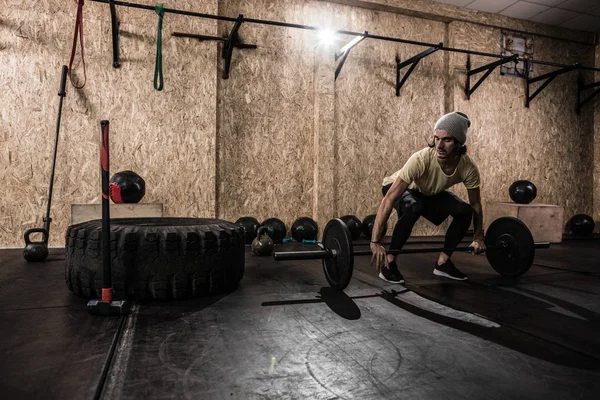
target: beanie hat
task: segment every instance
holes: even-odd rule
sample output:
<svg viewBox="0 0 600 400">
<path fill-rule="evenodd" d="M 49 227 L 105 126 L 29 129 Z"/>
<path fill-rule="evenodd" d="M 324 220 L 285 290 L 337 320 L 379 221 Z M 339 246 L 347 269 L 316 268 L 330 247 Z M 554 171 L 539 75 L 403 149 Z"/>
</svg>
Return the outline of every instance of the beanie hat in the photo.
<svg viewBox="0 0 600 400">
<path fill-rule="evenodd" d="M 441 117 L 436 123 L 433 130 L 441 129 L 446 131 L 454 137 L 461 145 L 465 145 L 468 127 L 470 127 L 471 123 L 467 115 L 463 113 L 459 112 L 452 112 Z"/>
</svg>

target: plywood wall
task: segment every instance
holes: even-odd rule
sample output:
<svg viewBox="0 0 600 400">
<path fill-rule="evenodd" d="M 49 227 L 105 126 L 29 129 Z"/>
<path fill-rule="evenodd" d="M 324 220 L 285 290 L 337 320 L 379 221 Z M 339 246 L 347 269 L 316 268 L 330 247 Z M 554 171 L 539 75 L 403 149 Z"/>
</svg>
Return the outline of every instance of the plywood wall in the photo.
<svg viewBox="0 0 600 400">
<path fill-rule="evenodd" d="M 313 151 L 314 95 L 313 79 L 314 73 L 314 54 L 311 46 L 315 33 L 294 29 L 245 23 L 239 32 L 243 42 L 259 45 L 256 50 L 234 50 L 230 79 L 219 81 L 218 103 L 219 107 L 218 158 L 218 214 L 220 218 L 234 221 L 244 215 L 252 215 L 260 221 L 270 217 L 280 217 L 289 228 L 296 217 L 312 216 L 312 196 L 314 155 Z M 282 2 L 274 8 L 272 2 L 266 0 L 249 2 L 221 2 L 220 11 L 223 15 L 235 15 L 242 14 L 256 18 L 284 21 L 300 21 L 304 16 L 292 1 Z M 221 23 L 220 31 L 225 36 L 231 28 L 232 23 Z M 219 63 L 219 70 L 224 70 L 222 58 Z"/>
<path fill-rule="evenodd" d="M 432 134 L 435 119 L 444 113 L 444 89 L 447 76 L 444 70 L 444 53 L 439 52 L 421 60 L 402 88 L 400 97 L 396 97 L 395 89 L 396 77 L 396 56 L 403 61 L 427 49 L 418 46 L 388 42 L 365 40 L 350 56 L 336 83 L 336 122 L 338 157 L 336 164 L 337 190 L 336 210 L 339 215 L 354 214 L 362 218 L 376 212 L 382 198 L 381 185 L 383 178 L 401 168 L 412 153 L 425 147 Z M 444 23 L 366 10 L 361 17 L 348 22 L 359 32 L 361 26 L 367 26 L 366 30 L 381 32 L 382 35 L 429 43 L 438 43 L 444 39 Z M 413 230 L 413 234 L 426 234 L 434 228 L 424 221 L 419 221 Z M 397 219 L 393 212 L 389 225 L 390 231 Z M 406 74 L 409 67 L 405 67 L 401 73 Z"/>
<path fill-rule="evenodd" d="M 147 180 L 146 202 L 164 203 L 165 216 L 237 218 L 248 214 L 260 219 L 277 216 L 289 225 L 300 216 L 313 216 L 322 228 L 330 218 L 352 213 L 361 218 L 376 211 L 381 199 L 380 184 L 384 176 L 400 168 L 411 153 L 425 146 L 437 117 L 455 109 L 467 112 L 473 122 L 468 144 L 470 154 L 481 165 L 483 201 L 508 200 L 508 187 L 514 179 L 529 178 L 538 186 L 538 202 L 564 205 L 566 218 L 577 212 L 598 213 L 598 179 L 590 165 L 600 168 L 590 142 L 598 135 L 598 105 L 588 106 L 579 117 L 574 112 L 576 74 L 560 76 L 525 109 L 523 105 L 523 81 L 494 73 L 467 102 L 463 95 L 465 55 L 438 52 L 422 60 L 404 86 L 400 97 L 395 97 L 395 56 L 405 60 L 426 48 L 367 39 L 353 49 L 337 81 L 333 81 L 336 64 L 333 53 L 353 37 L 338 36 L 332 48 L 319 44 L 315 32 L 244 23 L 239 34 L 246 43 L 258 44 L 258 50 L 234 50 L 230 79 L 222 80 L 221 44 L 171 37 L 173 31 L 225 36 L 233 24 L 167 14 L 163 25 L 164 91 L 153 89 L 158 17 L 153 12 L 119 7 L 121 68 L 112 68 L 112 48 L 108 5 L 87 1 L 84 9 L 87 85 L 78 91 L 69 84 L 64 102 L 52 211 L 51 245 L 61 245 L 70 219 L 70 204 L 100 203 L 99 151 L 100 119 L 111 120 L 111 171 L 134 169 Z M 0 83 L 6 90 L 0 104 L 0 167 L 5 188 L 0 199 L 0 246 L 21 246 L 24 230 L 43 225 L 56 121 L 60 67 L 69 62 L 76 5 L 55 0 L 26 4 L 11 1 L 0 18 Z M 319 1 L 283 0 L 217 0 L 201 3 L 185 0 L 164 2 L 167 7 L 231 16 L 237 15 L 377 34 L 497 53 L 500 30 L 466 22 L 449 22 L 392 12 Z M 594 63 L 594 47 L 535 36 L 536 58 L 565 63 Z M 418 222 L 413 234 L 443 234 L 445 225 L 437 228 L 426 222 Z M 81 79 L 82 66 L 76 62 L 74 76 Z M 473 59 L 474 67 L 491 60 Z M 536 74 L 550 70 L 536 67 Z"/>
<path fill-rule="evenodd" d="M 63 106 L 52 207 L 51 245 L 61 245 L 70 219 L 70 204 L 100 203 L 99 145 L 100 141 L 100 119 L 111 121 L 111 171 L 134 170 L 146 180 L 147 192 L 143 201 L 164 203 L 165 215 L 213 216 L 215 211 L 216 107 L 216 45 L 189 39 L 173 38 L 170 33 L 174 30 L 216 34 L 216 22 L 170 14 L 165 17 L 163 31 L 163 57 L 164 91 L 156 91 L 153 87 L 158 16 L 150 11 L 119 8 L 121 68 L 112 69 L 112 49 L 109 8 L 104 4 L 86 2 L 84 9 L 84 36 L 87 83 L 83 89 L 76 89 L 69 84 Z M 72 42 L 76 3 L 54 0 L 32 3 L 15 2 L 3 10 L 0 28 L 0 44 L 3 62 L 0 68 L 0 79 L 4 88 L 2 102 L 2 126 L 0 130 L 0 166 L 5 187 L 0 204 L 0 246 L 20 246 L 24 230 L 35 226 L 41 227 L 45 212 L 58 106 L 58 91 L 61 65 L 68 64 Z M 176 7 L 209 13 L 217 13 L 217 2 L 176 1 Z M 84 77 L 79 53 L 73 68 L 74 80 Z"/>
<path fill-rule="evenodd" d="M 593 158 L 593 108 L 585 107 L 580 116 L 575 113 L 577 101 L 577 72 L 560 75 L 531 101 L 529 108 L 525 108 L 525 83 L 522 79 L 494 72 L 477 90 L 468 102 L 464 94 L 466 55 L 454 53 L 450 57 L 450 66 L 453 98 L 452 108 L 465 111 L 473 122 L 470 132 L 470 154 L 478 161 L 483 180 L 482 193 L 485 201 L 511 201 L 507 190 L 514 180 L 527 179 L 537 186 L 537 197 L 533 202 L 543 204 L 558 204 L 565 207 L 565 220 L 577 213 L 592 214 L 593 194 L 593 176 L 591 166 Z M 579 61 L 588 65 L 594 65 L 593 54 L 588 46 L 534 36 L 535 59 L 567 64 Z M 501 32 L 497 29 L 482 30 L 479 26 L 465 23 L 451 23 L 450 28 L 451 46 L 465 48 L 477 51 L 493 52 L 498 48 Z M 557 69 L 535 63 L 531 76 L 539 76 Z M 492 61 L 481 57 L 472 59 L 473 69 Z M 531 85 L 531 94 L 540 86 L 539 82 Z"/>
</svg>

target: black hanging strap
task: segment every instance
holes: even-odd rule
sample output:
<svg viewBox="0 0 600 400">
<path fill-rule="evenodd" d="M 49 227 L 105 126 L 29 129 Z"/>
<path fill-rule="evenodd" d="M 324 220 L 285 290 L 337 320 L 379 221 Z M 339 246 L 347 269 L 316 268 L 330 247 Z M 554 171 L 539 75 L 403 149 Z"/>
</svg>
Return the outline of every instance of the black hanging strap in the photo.
<svg viewBox="0 0 600 400">
<path fill-rule="evenodd" d="M 154 88 L 159 91 L 162 91 L 164 82 L 163 80 L 162 57 L 162 32 L 164 12 L 164 8 L 163 4 L 159 4 L 155 6 L 155 11 L 158 15 L 159 19 L 158 20 L 157 45 L 155 66 L 154 83 Z"/>
<path fill-rule="evenodd" d="M 119 34 L 119 22 L 116 13 L 116 8 L 114 0 L 109 0 L 111 19 L 112 44 L 113 48 L 113 67 L 118 68 L 120 64 L 119 61 L 118 32 Z"/>
</svg>

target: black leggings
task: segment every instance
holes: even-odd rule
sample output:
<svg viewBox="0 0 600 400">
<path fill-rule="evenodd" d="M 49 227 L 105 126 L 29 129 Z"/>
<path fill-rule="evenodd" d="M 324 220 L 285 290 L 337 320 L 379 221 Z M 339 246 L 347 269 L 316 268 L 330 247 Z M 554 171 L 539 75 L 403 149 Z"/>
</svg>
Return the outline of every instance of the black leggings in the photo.
<svg viewBox="0 0 600 400">
<path fill-rule="evenodd" d="M 398 215 L 398 221 L 394 228 L 390 246 L 390 250 L 401 250 L 408 239 L 417 220 L 422 216 L 437 226 L 451 215 L 453 220 L 446 233 L 444 248 L 456 248 L 466 233 L 471 223 L 473 212 L 472 207 L 452 193 L 445 191 L 435 195 L 427 196 L 418 191 L 407 189 L 394 205 Z M 382 191 L 385 196 L 391 185 L 383 187 Z M 452 256 L 453 251 L 446 251 L 447 256 Z"/>
</svg>

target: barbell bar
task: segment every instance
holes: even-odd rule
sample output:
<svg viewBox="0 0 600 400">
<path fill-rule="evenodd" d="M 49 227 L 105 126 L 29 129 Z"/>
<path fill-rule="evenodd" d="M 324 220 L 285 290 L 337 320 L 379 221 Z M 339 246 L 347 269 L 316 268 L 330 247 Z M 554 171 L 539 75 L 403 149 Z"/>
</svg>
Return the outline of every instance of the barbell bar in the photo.
<svg viewBox="0 0 600 400">
<path fill-rule="evenodd" d="M 536 248 L 549 248 L 550 244 L 546 242 L 535 243 L 530 231 L 524 223 L 515 217 L 500 217 L 491 223 L 487 230 L 485 237 L 486 249 L 485 253 L 490 264 L 495 271 L 504 276 L 517 277 L 527 272 L 533 262 Z M 275 261 L 294 260 L 304 260 L 319 259 L 323 261 L 323 267 L 326 278 L 331 287 L 338 290 L 344 290 L 352 279 L 354 256 L 372 255 L 371 250 L 361 250 L 355 251 L 349 230 L 341 219 L 331 219 L 323 231 L 323 239 L 318 245 L 321 250 L 274 252 L 273 257 Z M 420 248 L 396 250 L 387 250 L 389 254 L 425 253 L 451 251 L 473 251 L 472 247 L 463 246 L 452 249 L 444 248 Z"/>
<path fill-rule="evenodd" d="M 447 248 L 425 248 L 421 249 L 417 248 L 413 249 L 391 250 L 385 250 L 389 254 L 400 254 L 423 253 L 441 252 L 452 251 L 472 251 L 475 249 L 470 246 L 464 246 L 460 247 L 456 247 L 455 249 Z M 494 250 L 499 248 L 507 249 L 507 245 L 504 241 L 498 244 L 494 244 L 486 245 L 486 250 L 490 249 Z M 548 242 L 534 242 L 534 248 L 550 248 L 550 243 Z M 372 252 L 369 250 L 359 250 L 354 252 L 354 256 L 359 256 L 372 255 Z"/>
<path fill-rule="evenodd" d="M 336 256 L 336 252 L 328 249 L 323 249 L 321 250 L 306 250 L 298 251 L 276 252 L 274 256 L 276 261 L 293 260 L 303 260 L 326 259 L 334 258 Z M 391 254 L 395 255 L 400 254 L 425 253 L 455 251 L 472 251 L 475 249 L 470 246 L 464 246 L 462 247 L 457 247 L 453 249 L 449 248 L 420 248 L 396 250 L 392 250 L 386 249 L 387 254 Z M 372 255 L 371 250 L 353 250 L 353 256 L 361 256 Z M 550 242 L 537 242 L 533 244 L 535 248 L 550 248 Z M 507 246 L 505 242 L 501 242 L 503 243 L 486 245 L 486 249 L 495 249 L 499 247 L 506 248 Z M 382 244 L 390 244 L 388 243 L 379 243 Z"/>
<path fill-rule="evenodd" d="M 439 244 L 443 244 L 446 242 L 443 240 L 410 240 L 406 242 L 406 245 L 413 245 L 428 244 L 432 245 Z M 370 241 L 354 241 L 353 244 L 355 246 L 365 246 L 370 245 Z M 388 240 L 379 241 L 381 245 L 390 245 L 392 241 L 388 239 Z M 468 240 L 464 240 L 464 239 L 459 243 L 466 243 L 470 241 Z"/>
</svg>

